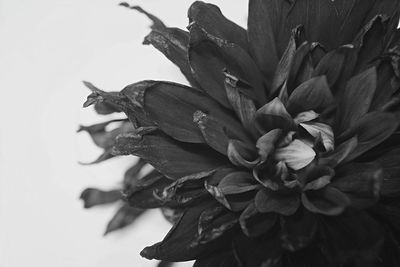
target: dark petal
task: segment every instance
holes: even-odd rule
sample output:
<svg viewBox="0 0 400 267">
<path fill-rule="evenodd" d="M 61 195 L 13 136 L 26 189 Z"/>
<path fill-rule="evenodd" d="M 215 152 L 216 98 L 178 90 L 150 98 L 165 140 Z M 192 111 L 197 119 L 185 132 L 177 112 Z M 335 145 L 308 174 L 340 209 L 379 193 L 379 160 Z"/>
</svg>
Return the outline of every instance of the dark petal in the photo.
<svg viewBox="0 0 400 267">
<path fill-rule="evenodd" d="M 254 167 L 259 163 L 259 159 L 256 152 L 254 148 L 249 146 L 245 143 L 238 140 L 232 139 L 229 142 L 227 151 L 227 155 L 231 163 L 236 166 L 240 167 L 244 167 L 250 169 Z"/>
<path fill-rule="evenodd" d="M 325 252 L 330 256 L 331 261 L 337 264 L 337 266 L 341 266 L 350 259 L 354 259 L 362 261 L 367 260 L 374 260 L 378 255 L 383 239 L 383 229 L 376 221 L 365 212 L 358 212 L 354 210 L 339 216 L 327 217 L 320 217 L 323 221 L 320 225 L 322 228 L 320 232 L 322 233 L 324 242 L 320 245 Z M 369 266 L 367 265 L 352 265 L 355 266 Z"/>
<path fill-rule="evenodd" d="M 173 181 L 165 177 L 156 171 L 153 171 L 138 180 L 136 184 L 133 187 L 129 188 L 123 192 L 123 196 L 124 200 L 128 202 L 130 206 L 140 208 L 146 208 L 144 209 L 152 208 L 156 208 L 166 205 L 160 198 L 155 197 L 155 192 L 161 191 L 166 187 L 170 185 Z"/>
<path fill-rule="evenodd" d="M 153 82 L 145 89 L 143 102 L 143 108 L 151 121 L 155 122 L 158 127 L 167 134 L 175 139 L 185 142 L 197 143 L 201 143 L 205 142 L 200 130 L 193 121 L 193 115 L 198 109 L 220 120 L 224 125 L 228 125 L 232 131 L 243 132 L 242 125 L 233 117 L 231 113 L 222 108 L 219 104 L 202 92 L 196 89 L 173 83 L 163 82 Z M 135 98 L 135 93 L 139 85 L 137 84 L 124 88 L 122 93 L 127 96 L 132 103 L 135 101 L 139 102 L 141 100 Z"/>
<path fill-rule="evenodd" d="M 301 77 L 304 66 L 310 59 L 310 53 L 313 47 L 313 44 L 307 42 L 303 42 L 305 43 L 301 44 L 294 54 L 287 81 L 287 89 L 289 96 L 292 92 L 302 81 L 300 83 L 298 82 Z"/>
<path fill-rule="evenodd" d="M 282 130 L 287 131 L 295 129 L 295 126 L 292 118 L 282 103 L 279 98 L 275 98 L 265 105 L 259 109 L 256 113 L 256 126 L 259 131 L 264 134 L 272 130 L 277 128 Z"/>
<path fill-rule="evenodd" d="M 276 143 L 281 136 L 282 130 L 280 129 L 274 129 L 265 134 L 258 139 L 256 145 L 261 161 L 262 162 L 266 161 L 269 156 L 275 149 Z"/>
<path fill-rule="evenodd" d="M 224 39 L 232 43 L 234 43 L 240 46 L 244 49 L 247 49 L 248 44 L 246 30 L 241 27 L 233 22 L 224 17 L 220 9 L 215 5 L 206 3 L 199 1 L 195 1 L 190 7 L 188 11 L 189 22 L 197 24 L 203 28 L 209 33 L 219 38 Z"/>
<path fill-rule="evenodd" d="M 234 253 L 232 251 L 222 252 L 218 251 L 218 252 L 201 259 L 197 259 L 193 266 L 194 267 L 240 267 L 243 265 L 240 265 L 235 257 Z"/>
<path fill-rule="evenodd" d="M 302 112 L 312 110 L 318 113 L 321 113 L 332 105 L 334 104 L 334 99 L 327 82 L 326 76 L 320 76 L 311 79 L 303 83 L 294 90 L 290 95 L 286 106 L 289 113 L 294 116 Z"/>
<path fill-rule="evenodd" d="M 168 261 L 186 261 L 195 259 L 209 254 L 221 245 L 217 240 L 207 244 L 208 245 L 199 244 L 192 246 L 193 241 L 198 237 L 198 222 L 202 212 L 209 208 L 215 207 L 215 202 L 206 201 L 185 211 L 180 219 L 173 227 L 162 241 L 146 248 L 142 250 L 141 255 L 142 256 L 148 259 L 156 259 Z"/>
<path fill-rule="evenodd" d="M 246 129 L 250 132 L 254 132 L 254 119 L 256 111 L 256 107 L 252 99 L 245 95 L 239 90 L 238 85 L 239 80 L 235 77 L 229 74 L 225 73 L 226 78 L 224 82 L 227 96 L 230 103 L 245 129 Z"/>
<path fill-rule="evenodd" d="M 79 164 L 84 165 L 91 165 L 100 163 L 114 157 L 114 155 L 112 153 L 111 149 L 107 149 L 99 156 L 94 160 L 90 162 L 79 162 Z"/>
<path fill-rule="evenodd" d="M 140 157 L 153 166 L 159 171 L 170 178 L 177 179 L 195 173 L 212 170 L 227 164 L 227 159 L 204 144 L 192 144 L 179 142 L 160 132 L 156 133 L 143 135 L 122 135 L 117 138 L 115 146 L 113 148 L 113 153 L 117 155 L 127 155 L 132 154 Z"/>
<path fill-rule="evenodd" d="M 382 53 L 384 48 L 383 42 L 388 22 L 388 19 L 384 18 L 380 15 L 378 15 L 367 24 L 363 28 L 356 38 L 354 43 L 359 50 L 359 55 L 356 67 L 356 72 L 362 71 L 373 64 Z"/>
<path fill-rule="evenodd" d="M 339 132 L 342 132 L 358 122 L 361 117 L 367 113 L 371 105 L 372 99 L 375 93 L 376 88 L 377 84 L 377 77 L 376 68 L 372 67 L 349 80 L 343 94 L 338 102 L 339 102 L 338 109 L 338 126 Z"/>
<path fill-rule="evenodd" d="M 378 72 L 377 89 L 373 98 L 371 106 L 371 110 L 380 110 L 384 105 L 388 103 L 393 95 L 399 88 L 399 84 L 398 80 L 395 76 L 393 69 L 389 62 L 382 62 L 377 69 Z"/>
<path fill-rule="evenodd" d="M 359 120 L 352 131 L 352 135 L 356 134 L 358 139 L 358 145 L 353 151 L 346 159 L 346 161 L 352 160 L 383 142 L 395 132 L 399 125 L 399 122 L 393 114 L 380 112 L 371 112 L 366 115 Z"/>
<path fill-rule="evenodd" d="M 278 64 L 275 72 L 271 88 L 270 95 L 274 95 L 278 89 L 282 87 L 287 79 L 288 78 L 292 63 L 297 47 L 297 42 L 301 33 L 302 29 L 301 27 L 297 27 L 291 31 L 292 33 L 286 48 Z M 265 0 L 264 3 L 268 3 Z M 283 3 L 285 1 L 279 1 Z M 258 1 L 260 0 L 255 0 Z"/>
<path fill-rule="evenodd" d="M 255 198 L 255 205 L 257 210 L 262 213 L 267 213 L 271 212 L 278 213 L 285 216 L 291 215 L 295 213 L 299 207 L 300 201 L 296 194 L 291 195 L 287 195 L 283 194 L 267 189 L 262 189 L 258 191 L 258 192 Z"/>
<path fill-rule="evenodd" d="M 115 139 L 119 134 L 128 132 L 133 131 L 133 127 L 130 123 L 125 120 L 121 120 L 112 120 L 105 122 L 88 126 L 79 126 L 78 133 L 83 131 L 88 133 L 92 139 L 95 144 L 99 147 L 105 149 L 112 147 L 114 143 Z M 113 130 L 107 132 L 106 127 L 113 123 L 119 123 L 119 126 Z"/>
<path fill-rule="evenodd" d="M 162 30 L 166 28 L 166 27 L 162 21 L 155 16 L 142 9 L 140 6 L 132 6 L 125 2 L 120 3 L 120 5 L 131 9 L 136 10 L 141 13 L 147 16 L 152 22 L 151 28 L 157 30 Z"/>
<path fill-rule="evenodd" d="M 334 50 L 326 54 L 319 62 L 314 71 L 313 76 L 320 76 L 325 75 L 328 83 L 329 87 L 333 87 L 338 79 L 342 71 L 343 64 L 345 63 L 345 54 L 343 50 L 350 49 L 347 47 L 343 47 L 336 50 Z"/>
<path fill-rule="evenodd" d="M 239 220 L 240 225 L 243 232 L 246 236 L 253 237 L 258 236 L 265 233 L 273 227 L 277 221 L 278 216 L 274 213 L 268 213 L 262 214 L 258 212 L 253 201 L 241 214 Z"/>
<path fill-rule="evenodd" d="M 258 66 L 263 72 L 266 75 L 267 79 L 271 81 L 277 64 L 279 60 L 280 54 L 278 54 L 278 48 L 276 45 L 279 29 L 276 24 L 279 23 L 283 23 L 283 17 L 282 15 L 285 11 L 284 7 L 289 5 L 283 1 L 273 1 L 251 0 L 249 2 L 248 31 L 247 31 L 249 42 L 251 55 L 255 60 Z"/>
<path fill-rule="evenodd" d="M 90 208 L 94 206 L 99 205 L 107 204 L 115 202 L 121 199 L 122 195 L 120 190 L 117 190 L 105 191 L 93 188 L 87 188 L 81 193 L 80 198 L 84 203 L 84 208 Z"/>
<path fill-rule="evenodd" d="M 121 229 L 133 223 L 145 210 L 131 207 L 127 204 L 125 204 L 119 209 L 113 217 L 108 224 L 105 232 L 104 235 L 106 235 L 111 232 Z"/>
<path fill-rule="evenodd" d="M 218 186 L 218 187 L 224 195 L 236 194 L 254 190 L 260 187 L 260 185 L 255 182 L 251 173 L 242 171 L 238 172 L 234 172 L 230 173 L 222 179 Z"/>
<path fill-rule="evenodd" d="M 182 209 L 176 208 L 162 207 L 161 210 L 162 214 L 166 220 L 172 224 L 175 224 L 180 218 L 182 214 Z"/>
<path fill-rule="evenodd" d="M 322 156 L 320 160 L 320 162 L 324 164 L 328 164 L 329 166 L 334 167 L 339 164 L 345 161 L 345 160 L 357 146 L 358 144 L 358 138 L 356 137 L 352 137 L 339 145 L 335 150 Z"/>
<path fill-rule="evenodd" d="M 108 115 L 113 113 L 117 113 L 121 112 L 120 108 L 112 103 L 102 102 L 97 102 L 96 104 L 95 102 L 94 108 L 97 113 L 101 115 Z"/>
<path fill-rule="evenodd" d="M 192 246 L 197 246 L 200 244 L 206 244 L 217 239 L 228 232 L 230 230 L 237 225 L 238 219 L 236 214 L 228 211 L 222 206 L 218 206 L 207 209 L 200 214 L 198 225 L 198 235 L 191 245 Z"/>
<path fill-rule="evenodd" d="M 400 192 L 400 149 L 398 147 L 386 153 L 379 157 L 377 161 L 380 165 L 383 171 L 383 179 L 380 193 L 384 196 L 398 196 Z"/>
<path fill-rule="evenodd" d="M 211 96 L 227 108 L 231 108 L 226 95 L 224 83 L 225 79 L 224 71 L 226 71 L 238 78 L 244 86 L 240 88 L 241 92 L 253 99 L 258 103 L 262 103 L 266 100 L 262 75 L 258 68 L 253 60 L 245 50 L 239 46 L 235 44 L 219 38 L 211 34 L 195 23 L 190 28 L 190 37 L 189 60 L 194 76 L 203 89 Z"/>
<path fill-rule="evenodd" d="M 330 216 L 340 215 L 351 203 L 350 199 L 343 193 L 337 189 L 331 186 L 327 186 L 322 189 L 318 190 L 311 190 L 305 191 L 302 195 L 302 203 L 306 209 L 314 213 L 318 213 Z"/>
<path fill-rule="evenodd" d="M 174 263 L 173 262 L 161 261 L 157 264 L 157 267 L 172 267 Z"/>
<path fill-rule="evenodd" d="M 154 197 L 159 198 L 166 205 L 172 207 L 181 207 L 201 198 L 208 196 L 207 191 L 203 188 L 204 180 L 207 178 L 212 176 L 216 171 L 212 170 L 214 171 L 209 171 L 197 173 L 180 178 L 175 181 L 161 190 L 158 189 L 154 191 Z"/>
<path fill-rule="evenodd" d="M 337 169 L 335 177 L 331 180 L 331 186 L 332 186 L 347 194 L 352 202 L 351 206 L 358 208 L 365 208 L 375 203 L 378 199 L 382 182 L 383 174 L 382 170 L 378 164 L 374 163 L 349 163 Z"/>
<path fill-rule="evenodd" d="M 142 159 L 139 158 L 137 162 L 125 172 L 124 177 L 123 183 L 125 188 L 130 188 L 135 186 L 139 179 L 139 175 L 142 170 L 146 164 L 146 162 Z"/>
<path fill-rule="evenodd" d="M 205 188 L 215 199 L 217 201 L 225 207 L 230 210 L 234 210 L 233 209 L 231 205 L 228 201 L 226 197 L 222 192 L 220 188 L 209 183 L 207 182 L 209 181 L 205 181 L 204 186 Z"/>
<path fill-rule="evenodd" d="M 193 121 L 198 124 L 198 126 L 207 144 L 214 149 L 222 154 L 227 155 L 228 146 L 229 142 L 229 139 L 227 135 L 221 122 L 211 116 L 209 116 L 201 111 L 196 111 L 193 116 Z"/>
<path fill-rule="evenodd" d="M 317 229 L 317 220 L 315 217 L 315 215 L 303 208 L 301 208 L 294 215 L 286 217 L 281 217 L 281 234 L 282 246 L 286 249 L 291 251 L 295 251 L 303 248 L 309 245 L 313 238 Z"/>
<path fill-rule="evenodd" d="M 250 238 L 244 235 L 236 235 L 234 241 L 234 247 L 238 258 L 242 264 L 241 266 L 258 267 L 266 267 L 264 266 L 278 267 L 279 260 L 281 256 L 282 252 L 281 242 L 279 238 L 278 231 L 270 231 L 265 235 L 261 236 L 258 238 Z"/>
<path fill-rule="evenodd" d="M 199 87 L 192 75 L 188 59 L 189 33 L 180 29 L 176 28 L 166 28 L 161 30 L 155 30 L 151 31 L 149 35 L 146 36 L 143 43 L 152 45 L 162 53 L 172 62 L 179 67 L 181 71 L 186 78 L 193 87 Z"/>
</svg>

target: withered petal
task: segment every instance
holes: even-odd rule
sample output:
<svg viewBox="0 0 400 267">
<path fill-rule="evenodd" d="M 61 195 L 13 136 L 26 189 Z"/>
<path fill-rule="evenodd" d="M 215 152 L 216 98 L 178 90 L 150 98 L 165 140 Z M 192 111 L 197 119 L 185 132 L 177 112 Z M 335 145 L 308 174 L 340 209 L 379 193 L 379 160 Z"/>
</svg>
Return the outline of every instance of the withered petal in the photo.
<svg viewBox="0 0 400 267">
<path fill-rule="evenodd" d="M 84 208 L 90 208 L 94 206 L 112 203 L 117 201 L 121 199 L 122 195 L 121 190 L 117 190 L 105 191 L 94 188 L 87 188 L 81 193 L 80 198 L 84 203 Z"/>
<path fill-rule="evenodd" d="M 105 231 L 104 235 L 106 235 L 112 232 L 123 228 L 131 224 L 141 215 L 145 212 L 145 210 L 132 207 L 131 207 L 127 204 L 123 204 L 125 205 L 121 206 L 113 217 L 109 222 Z"/>
</svg>

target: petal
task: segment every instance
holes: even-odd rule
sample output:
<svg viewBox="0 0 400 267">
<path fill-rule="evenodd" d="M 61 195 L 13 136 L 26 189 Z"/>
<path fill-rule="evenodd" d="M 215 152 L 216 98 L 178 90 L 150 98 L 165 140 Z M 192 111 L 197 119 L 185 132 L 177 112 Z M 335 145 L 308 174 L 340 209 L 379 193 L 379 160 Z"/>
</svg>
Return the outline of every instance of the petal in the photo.
<svg viewBox="0 0 400 267">
<path fill-rule="evenodd" d="M 141 215 L 142 215 L 145 210 L 131 207 L 127 204 L 126 204 L 121 207 L 120 208 L 113 217 L 108 224 L 106 230 L 104 234 L 105 235 L 109 234 L 109 233 L 123 228 L 131 224 Z"/>
<path fill-rule="evenodd" d="M 353 131 L 350 131 L 351 134 L 357 134 L 358 141 L 358 145 L 346 159 L 347 162 L 361 155 L 381 143 L 393 134 L 396 130 L 399 125 L 399 122 L 393 114 L 380 112 L 371 112 L 361 118 L 355 126 Z"/>
<path fill-rule="evenodd" d="M 262 162 L 266 161 L 268 157 L 275 149 L 276 143 L 281 136 L 282 130 L 280 129 L 274 129 L 265 134 L 258 139 L 256 144 L 257 150 L 258 148 L 258 153 L 260 157 Z"/>
<path fill-rule="evenodd" d="M 142 9 L 140 6 L 132 6 L 125 2 L 121 2 L 120 5 L 126 7 L 130 9 L 133 9 L 147 16 L 152 22 L 153 23 L 151 27 L 153 29 L 165 29 L 166 27 L 162 21 L 155 16 Z"/>
<path fill-rule="evenodd" d="M 365 212 L 358 212 L 354 210 L 339 216 L 321 217 L 321 222 L 320 226 L 324 236 L 324 240 L 320 245 L 322 251 L 329 251 L 328 256 L 336 266 L 342 266 L 346 263 L 351 262 L 355 259 L 360 262 L 360 266 L 368 266 L 369 264 L 363 264 L 363 260 L 375 261 L 378 257 L 384 236 L 384 231 L 382 225 Z"/>
<path fill-rule="evenodd" d="M 340 48 L 332 51 L 326 54 L 319 62 L 314 71 L 313 76 L 320 76 L 325 75 L 327 80 L 328 85 L 329 87 L 333 87 L 338 79 L 341 73 L 343 65 L 345 62 L 345 54 L 343 50 L 350 49 L 347 47 L 342 47 Z"/>
<path fill-rule="evenodd" d="M 294 214 L 297 210 L 300 204 L 300 201 L 297 195 L 286 195 L 267 189 L 262 189 L 258 191 L 258 192 L 255 198 L 255 205 L 257 210 L 262 213 L 267 213 L 272 212 L 287 216 Z"/>
<path fill-rule="evenodd" d="M 148 134 L 141 136 L 140 134 L 122 135 L 117 138 L 113 151 L 114 155 L 135 155 L 142 158 L 166 176 L 176 179 L 190 174 L 213 170 L 219 166 L 227 164 L 225 157 L 202 144 L 191 144 L 179 142 L 159 132 L 156 134 Z"/>
<path fill-rule="evenodd" d="M 331 92 L 326 79 L 326 76 L 320 76 L 311 79 L 303 83 L 295 89 L 289 97 L 287 104 L 287 109 L 290 114 L 295 115 L 305 111 L 313 110 L 318 113 L 321 113 L 325 110 L 330 106 L 334 104 L 334 99 Z"/>
<path fill-rule="evenodd" d="M 288 43 L 286 48 L 277 66 L 274 76 L 272 84 L 272 89 L 269 95 L 274 95 L 277 90 L 282 87 L 282 86 L 288 78 L 291 67 L 293 60 L 297 47 L 297 43 L 303 27 L 298 26 L 292 30 L 291 36 Z M 268 3 L 265 0 L 264 3 Z M 284 1 L 279 1 L 282 3 Z M 260 0 L 255 0 L 258 1 Z"/>
<path fill-rule="evenodd" d="M 139 158 L 137 162 L 125 172 L 124 177 L 123 184 L 125 188 L 128 188 L 136 186 L 135 185 L 138 181 L 140 177 L 139 175 L 147 163 L 142 159 Z"/>
<path fill-rule="evenodd" d="M 378 70 L 377 83 L 377 88 L 374 95 L 371 106 L 371 110 L 378 110 L 382 109 L 384 105 L 388 103 L 394 94 L 399 88 L 399 82 L 395 77 L 395 73 L 392 67 L 389 62 L 382 62 L 378 67 L 377 72 Z"/>
<path fill-rule="evenodd" d="M 241 214 L 239 219 L 240 225 L 242 230 L 245 235 L 251 237 L 258 236 L 267 232 L 276 224 L 278 216 L 274 213 L 268 213 L 262 214 L 258 212 L 256 208 L 254 203 L 251 203 Z"/>
<path fill-rule="evenodd" d="M 349 80 L 343 94 L 338 101 L 338 126 L 339 132 L 342 132 L 350 127 L 356 123 L 361 117 L 367 113 L 370 107 L 372 99 L 374 95 L 376 89 L 377 83 L 377 76 L 376 69 L 373 67 L 355 76 Z"/>
<path fill-rule="evenodd" d="M 143 42 L 145 45 L 151 44 L 158 50 L 162 53 L 172 62 L 179 67 L 181 71 L 186 78 L 193 87 L 199 87 L 192 75 L 187 55 L 188 55 L 189 37 L 188 32 L 182 30 L 177 28 L 166 28 L 161 30 L 152 30 L 145 38 Z"/>
<path fill-rule="evenodd" d="M 260 187 L 260 185 L 256 183 L 255 182 L 251 173 L 241 171 L 243 172 L 233 172 L 224 177 L 218 185 L 218 187 L 220 190 L 224 195 L 235 194 L 241 193 L 254 190 Z"/>
<path fill-rule="evenodd" d="M 280 17 L 285 11 L 283 7 L 288 4 L 283 1 L 272 1 L 250 0 L 249 2 L 248 31 L 247 31 L 249 42 L 251 55 L 255 59 L 258 66 L 270 80 L 271 79 L 279 59 L 278 48 L 276 45 L 276 38 L 279 33 L 276 25 L 279 21 Z"/>
<path fill-rule="evenodd" d="M 357 147 L 358 143 L 358 138 L 356 137 L 352 137 L 339 145 L 335 150 L 331 152 L 324 155 L 323 156 L 320 160 L 321 162 L 325 162 L 330 166 L 334 167 L 339 164 L 343 162 L 344 164 L 344 162 L 354 149 Z"/>
<path fill-rule="evenodd" d="M 291 216 L 285 217 L 281 219 L 281 234 L 282 246 L 286 249 L 290 251 L 296 251 L 305 247 L 309 245 L 309 244 L 313 239 L 317 229 L 317 221 L 314 215 L 308 211 L 301 207 L 298 212 Z"/>
<path fill-rule="evenodd" d="M 149 120 L 155 122 L 158 127 L 167 134 L 177 140 L 185 142 L 198 143 L 203 143 L 204 139 L 200 130 L 193 121 L 193 115 L 197 110 L 201 110 L 206 113 L 209 114 L 222 121 L 224 125 L 228 125 L 234 131 L 243 131 L 242 127 L 238 121 L 228 112 L 224 109 L 215 101 L 202 92 L 196 89 L 177 84 L 165 82 L 153 82 L 147 85 L 145 81 L 142 89 L 140 84 L 130 85 L 121 92 L 128 97 L 130 102 L 134 103 L 137 102 L 142 105 Z M 137 93 L 137 89 L 144 90 L 144 97 L 141 93 Z"/>
<path fill-rule="evenodd" d="M 301 199 L 303 204 L 305 208 L 314 213 L 318 213 L 330 216 L 340 215 L 351 203 L 350 199 L 343 193 L 337 189 L 331 186 L 327 186 L 322 189 L 317 191 L 313 190 L 305 191 L 302 195 Z"/>
<path fill-rule="evenodd" d="M 303 81 L 298 82 L 300 77 L 301 76 L 303 72 L 303 68 L 305 63 L 310 60 L 311 54 L 311 52 L 313 48 L 313 44 L 308 42 L 303 42 L 296 51 L 293 58 L 288 77 L 287 82 L 287 89 L 289 94 L 291 94 L 294 89 L 301 83 L 305 82 Z"/>
<path fill-rule="evenodd" d="M 295 123 L 299 123 L 308 122 L 313 120 L 319 117 L 319 116 L 320 115 L 312 110 L 308 110 L 310 111 L 305 111 L 298 114 L 297 115 L 294 119 Z"/>
<path fill-rule="evenodd" d="M 278 161 L 284 161 L 288 166 L 294 170 L 298 170 L 306 166 L 313 161 L 316 155 L 315 151 L 310 147 L 301 141 L 296 139 L 286 147 L 278 148 L 275 153 L 275 159 Z"/>
<path fill-rule="evenodd" d="M 354 207 L 359 208 L 365 208 L 375 203 L 379 196 L 383 173 L 378 163 L 350 163 L 338 168 L 335 176 L 331 184 L 334 187 L 347 194 L 350 198 Z"/>
<path fill-rule="evenodd" d="M 269 102 L 259 109 L 256 113 L 256 127 L 261 133 L 265 133 L 277 128 L 281 129 L 285 131 L 292 130 L 295 126 L 291 117 L 282 103 L 279 98 L 275 98 Z"/>
<path fill-rule="evenodd" d="M 228 157 L 232 164 L 236 166 L 249 168 L 250 169 L 257 165 L 259 161 L 258 157 L 257 159 L 257 155 L 254 150 L 253 152 L 252 147 L 245 146 L 247 145 L 239 140 L 235 140 L 231 139 L 229 141 L 227 153 Z"/>
<path fill-rule="evenodd" d="M 201 1 L 195 1 L 190 7 L 188 11 L 189 22 L 192 24 L 194 22 L 203 28 L 209 33 L 219 38 L 224 39 L 228 41 L 236 44 L 246 49 L 248 45 L 247 38 L 246 30 L 241 27 L 233 22 L 224 17 L 220 9 L 216 5 L 205 3 Z"/>
<path fill-rule="evenodd" d="M 379 157 L 378 162 L 382 168 L 383 172 L 383 178 L 381 188 L 381 195 L 386 196 L 398 196 L 400 192 L 400 149 L 398 147 L 386 153 Z"/>
<path fill-rule="evenodd" d="M 228 99 L 236 114 L 239 118 L 246 130 L 251 131 L 254 127 L 254 119 L 256 111 L 255 105 L 252 99 L 240 92 L 238 85 L 239 79 L 225 72 L 226 79 L 225 77 L 225 87 Z"/>
<path fill-rule="evenodd" d="M 315 122 L 307 122 L 303 123 L 300 123 L 300 127 L 301 126 L 316 139 L 320 135 L 322 139 L 322 142 L 326 150 L 326 151 L 330 151 L 334 150 L 334 136 L 332 128 L 328 125 L 323 123 Z"/>
<path fill-rule="evenodd" d="M 79 198 L 83 200 L 84 204 L 84 208 L 90 208 L 94 206 L 112 203 L 117 201 L 121 199 L 122 195 L 120 190 L 117 190 L 105 191 L 93 188 L 86 188 L 81 194 Z"/>
<path fill-rule="evenodd" d="M 215 244 L 210 244 L 204 245 L 200 244 L 196 246 L 191 246 L 192 243 L 198 235 L 198 221 L 202 212 L 211 207 L 215 206 L 215 202 L 206 201 L 185 211 L 182 216 L 173 227 L 162 241 L 146 248 L 141 251 L 140 255 L 148 259 L 156 259 L 168 261 L 186 261 L 201 257 L 213 251 Z"/>
<path fill-rule="evenodd" d="M 225 78 L 224 71 L 227 71 L 243 82 L 247 87 L 240 91 L 259 103 L 263 103 L 266 99 L 262 75 L 255 63 L 248 53 L 241 47 L 224 39 L 219 38 L 209 33 L 195 23 L 191 25 L 190 30 L 189 62 L 196 80 L 207 93 L 219 102 L 226 107 L 231 108 L 226 95 L 224 82 Z"/>
</svg>

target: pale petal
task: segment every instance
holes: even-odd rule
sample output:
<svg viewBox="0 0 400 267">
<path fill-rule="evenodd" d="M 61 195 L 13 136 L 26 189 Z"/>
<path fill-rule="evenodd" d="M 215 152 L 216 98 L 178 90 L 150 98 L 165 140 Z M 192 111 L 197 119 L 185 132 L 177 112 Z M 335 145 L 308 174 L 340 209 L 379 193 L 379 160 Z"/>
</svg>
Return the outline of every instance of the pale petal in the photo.
<svg viewBox="0 0 400 267">
<path fill-rule="evenodd" d="M 315 151 L 311 147 L 307 146 L 304 142 L 296 139 L 292 143 L 285 147 L 276 150 L 275 159 L 279 161 L 284 161 L 290 169 L 298 170 L 306 166 L 313 161 L 316 155 Z"/>
</svg>

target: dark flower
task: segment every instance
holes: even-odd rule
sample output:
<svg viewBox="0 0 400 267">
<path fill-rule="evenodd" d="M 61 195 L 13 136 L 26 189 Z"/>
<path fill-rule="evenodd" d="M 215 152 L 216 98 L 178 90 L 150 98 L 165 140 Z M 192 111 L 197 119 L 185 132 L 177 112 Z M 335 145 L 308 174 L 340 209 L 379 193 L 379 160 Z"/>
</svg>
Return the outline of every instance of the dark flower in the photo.
<svg viewBox="0 0 400 267">
<path fill-rule="evenodd" d="M 120 92 L 107 93 L 89 84 L 92 92 L 84 106 L 94 105 L 101 112 L 124 112 L 131 123 L 124 122 L 105 150 L 108 157 L 120 155 L 134 155 L 154 167 L 154 171 L 124 188 L 123 197 L 131 207 L 145 209 L 161 207 L 170 213 L 174 226 L 162 241 L 141 251 L 143 257 L 171 262 L 196 260 L 195 266 L 269 266 L 400 266 L 400 97 L 399 84 L 400 33 L 397 29 L 399 18 L 399 2 L 392 0 L 383 1 L 363 0 L 250 0 L 247 31 L 225 18 L 217 6 L 196 1 L 188 11 L 189 22 L 188 31 L 167 27 L 157 18 L 138 7 L 130 7 L 147 15 L 154 23 L 144 43 L 153 45 L 181 69 L 191 86 L 161 81 L 143 81 L 129 85 Z"/>
</svg>

